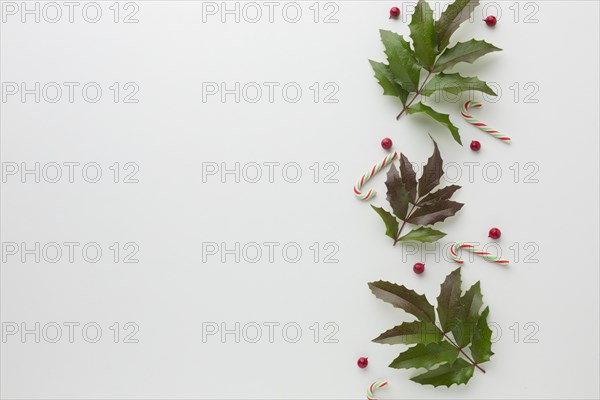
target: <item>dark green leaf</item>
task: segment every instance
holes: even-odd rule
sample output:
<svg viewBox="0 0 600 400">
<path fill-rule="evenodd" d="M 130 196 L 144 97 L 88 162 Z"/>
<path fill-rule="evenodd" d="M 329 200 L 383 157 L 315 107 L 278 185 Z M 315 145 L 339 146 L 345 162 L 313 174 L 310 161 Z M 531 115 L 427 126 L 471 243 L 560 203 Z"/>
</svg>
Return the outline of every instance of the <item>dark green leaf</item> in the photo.
<svg viewBox="0 0 600 400">
<path fill-rule="evenodd" d="M 457 344 L 462 348 L 468 345 L 471 341 L 474 329 L 478 322 L 479 316 L 479 311 L 483 303 L 483 297 L 480 288 L 480 283 L 476 282 L 460 299 L 461 308 L 456 317 L 456 323 L 452 330 L 453 335 Z"/>
<path fill-rule="evenodd" d="M 432 385 L 436 387 L 443 385 L 449 387 L 454 384 L 465 384 L 473 377 L 474 367 L 462 358 L 457 358 L 452 364 L 448 363 L 440 366 L 423 374 L 411 378 L 412 381 L 425 385 Z"/>
<path fill-rule="evenodd" d="M 439 19 L 435 24 L 435 29 L 437 34 L 439 50 L 443 50 L 448 44 L 449 40 L 452 35 L 460 25 L 463 22 L 469 19 L 471 14 L 476 6 L 479 5 L 479 0 L 457 0 L 450 4 L 442 14 Z"/>
<path fill-rule="evenodd" d="M 413 321 L 415 322 L 406 322 L 383 333 L 372 342 L 383 344 L 404 344 L 427 343 L 438 342 L 442 340 L 442 335 L 439 329 L 431 323 L 427 322 Z"/>
<path fill-rule="evenodd" d="M 433 72 L 441 72 L 452 67 L 458 63 L 463 62 L 472 63 L 480 57 L 491 52 L 502 50 L 493 45 L 484 41 L 482 41 L 473 39 L 467 42 L 460 42 L 451 48 L 446 49 L 439 57 L 436 61 Z"/>
<path fill-rule="evenodd" d="M 409 199 L 411 203 L 415 203 L 417 185 L 416 174 L 411 163 L 409 161 L 402 153 L 400 156 L 400 170 L 402 182 L 405 188 L 409 194 Z"/>
<path fill-rule="evenodd" d="M 389 65 L 389 70 L 395 78 L 396 83 L 409 92 L 416 92 L 418 88 L 421 68 L 418 64 L 410 45 L 402 36 L 392 32 L 384 30 L 380 30 L 381 39 L 384 45 Z"/>
<path fill-rule="evenodd" d="M 456 95 L 466 91 L 479 91 L 496 97 L 496 93 L 484 82 L 475 77 L 464 77 L 457 73 L 449 74 L 440 73 L 430 80 L 425 86 L 422 92 L 422 95 L 429 96 L 438 91 L 444 91 Z"/>
<path fill-rule="evenodd" d="M 432 155 L 428 160 L 424 168 L 423 173 L 418 183 L 418 192 L 420 198 L 427 194 L 438 185 L 443 172 L 442 166 L 443 162 L 436 142 L 432 139 L 434 146 L 434 151 Z"/>
<path fill-rule="evenodd" d="M 418 1 L 409 26 L 411 32 L 410 35 L 412 39 L 416 57 L 422 66 L 429 70 L 433 67 L 437 51 L 437 37 L 435 31 L 433 13 L 427 1 L 423 0 Z"/>
<path fill-rule="evenodd" d="M 390 71 L 389 66 L 375 61 L 369 60 L 370 63 L 375 73 L 376 78 L 383 89 L 383 94 L 396 97 L 399 97 L 403 104 L 405 104 L 409 95 L 408 91 L 404 90 L 399 84 L 395 82 L 394 77 Z"/>
<path fill-rule="evenodd" d="M 455 141 L 462 145 L 461 139 L 459 133 L 459 129 L 451 122 L 448 114 L 443 114 L 438 112 L 434 110 L 430 107 L 419 102 L 419 103 L 414 104 L 406 110 L 408 114 L 423 113 L 427 115 L 436 121 L 446 126 L 452 135 Z"/>
<path fill-rule="evenodd" d="M 447 200 L 451 198 L 455 191 L 461 188 L 461 186 L 455 185 L 451 185 L 436 191 L 429 194 L 419 201 L 418 205 L 421 206 L 432 204 L 442 200 Z"/>
<path fill-rule="evenodd" d="M 440 323 L 442 329 L 445 333 L 451 331 L 456 321 L 456 316 L 460 310 L 461 282 L 461 270 L 458 268 L 448 275 L 445 280 L 441 285 L 440 295 L 437 298 L 438 303 L 437 310 Z"/>
<path fill-rule="evenodd" d="M 387 174 L 387 179 L 385 183 L 387 188 L 387 199 L 395 215 L 399 218 L 403 220 L 405 219 L 408 211 L 409 201 L 409 193 L 404 186 L 398 171 L 393 164 L 391 164 Z"/>
<path fill-rule="evenodd" d="M 386 227 L 386 236 L 393 238 L 391 239 L 396 239 L 398 234 L 399 227 L 398 220 L 390 213 L 382 208 L 376 207 L 372 205 L 371 206 L 379 215 L 383 221 Z"/>
<path fill-rule="evenodd" d="M 458 358 L 459 350 L 446 341 L 427 344 L 418 344 L 402 353 L 389 365 L 389 367 L 399 369 L 422 368 L 428 369 L 438 364 L 445 362 L 452 362 Z"/>
<path fill-rule="evenodd" d="M 462 208 L 464 204 L 448 200 L 443 200 L 432 204 L 421 207 L 410 216 L 406 221 L 412 224 L 425 226 L 434 224 L 443 221 L 447 218 L 452 216 Z"/>
<path fill-rule="evenodd" d="M 491 350 L 491 340 L 492 332 L 487 323 L 487 319 L 489 312 L 489 307 L 486 307 L 479 318 L 475 331 L 474 331 L 472 343 L 470 349 L 474 362 L 479 363 L 489 361 L 492 355 L 494 354 Z"/>
<path fill-rule="evenodd" d="M 376 281 L 368 284 L 373 294 L 378 298 L 413 315 L 422 321 L 435 323 L 435 316 L 434 307 L 428 301 L 424 295 L 420 295 L 413 291 L 402 286 L 385 281 Z"/>
<path fill-rule="evenodd" d="M 405 235 L 399 238 L 399 241 L 416 241 L 424 243 L 431 242 L 435 242 L 447 235 L 443 232 L 425 227 L 420 227 L 412 230 Z"/>
</svg>

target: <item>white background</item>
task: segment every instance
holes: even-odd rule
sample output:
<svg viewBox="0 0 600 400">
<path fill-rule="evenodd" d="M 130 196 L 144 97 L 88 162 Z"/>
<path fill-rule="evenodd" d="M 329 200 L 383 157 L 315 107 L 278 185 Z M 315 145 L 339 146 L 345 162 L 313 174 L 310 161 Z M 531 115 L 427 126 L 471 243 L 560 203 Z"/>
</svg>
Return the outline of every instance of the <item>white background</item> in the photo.
<svg viewBox="0 0 600 400">
<path fill-rule="evenodd" d="M 378 28 L 408 33 L 408 21 L 386 19 L 393 2 L 336 2 L 338 23 L 323 23 L 324 4 L 317 24 L 309 1 L 300 3 L 303 13 L 299 23 L 285 22 L 279 5 L 270 24 L 265 6 L 259 23 L 221 21 L 218 13 L 203 23 L 201 1 L 139 1 L 138 24 L 114 23 L 109 1 L 100 3 L 104 13 L 99 23 L 87 23 L 77 8 L 74 22 L 20 22 L 20 14 L 7 17 L 1 28 L 1 82 L 81 82 L 99 82 L 104 94 L 96 104 L 84 101 L 79 90 L 72 104 L 64 97 L 58 103 L 9 96 L 1 105 L 1 154 L 4 169 L 9 163 L 98 162 L 104 175 L 98 183 L 86 183 L 79 169 L 74 182 L 21 181 L 20 175 L 6 177 L 1 193 L 2 243 L 97 242 L 104 251 L 99 263 L 87 263 L 78 251 L 72 264 L 65 256 L 56 263 L 6 255 L 1 271 L 1 317 L 3 324 L 81 323 L 71 344 L 65 327 L 58 344 L 12 334 L 1 344 L 1 394 L 5 398 L 363 398 L 370 381 L 386 378 L 391 384 L 377 393 L 380 398 L 598 398 L 598 284 L 598 144 L 598 2 L 586 1 L 497 2 L 485 11 L 482 5 L 452 40 L 484 39 L 504 49 L 473 64 L 460 64 L 456 71 L 496 83 L 502 94 L 475 115 L 513 138 L 510 147 L 486 135 L 459 118 L 459 100 L 443 101 L 434 108 L 448 113 L 460 129 L 466 147 L 457 146 L 444 128 L 417 115 L 394 120 L 400 102 L 382 95 L 366 59 L 384 60 Z M 498 337 L 485 375 L 477 371 L 468 386 L 438 389 L 409 382 L 415 370 L 392 370 L 386 366 L 405 347 L 370 343 L 379 333 L 412 317 L 376 299 L 367 288 L 367 281 L 385 279 L 409 286 L 434 301 L 444 277 L 456 267 L 438 249 L 426 254 L 391 246 L 378 215 L 352 195 L 351 186 L 368 167 L 385 155 L 378 142 L 387 135 L 412 162 L 423 163 L 433 150 L 427 131 L 437 140 L 454 182 L 464 186 L 455 197 L 466 204 L 459 214 L 436 227 L 448 233 L 441 245 L 460 240 L 487 243 L 487 230 L 495 225 L 503 230 L 500 247 L 512 265 L 503 268 L 474 258 L 463 266 L 465 288 L 479 279 Z M 213 96 L 202 102 L 202 82 L 281 83 L 272 103 L 264 97 L 256 104 Z M 211 256 L 202 261 L 202 242 L 248 243 L 279 242 L 272 264 L 265 253 L 258 263 Z M 202 178 L 203 162 L 239 164 L 279 162 L 272 184 L 264 166 L 259 183 L 235 182 L 233 175 Z M 280 323 L 270 344 L 266 326 L 258 343 L 215 335 L 202 340 L 203 322 L 226 323 L 229 329 L 271 322 Z M 113 103 L 110 84 L 136 82 L 138 103 Z M 110 244 L 138 243 L 137 264 L 114 263 Z M 110 164 L 137 163 L 139 183 L 114 183 Z M 309 86 L 316 82 L 338 85 L 337 103 L 315 102 Z M 104 336 L 95 344 L 85 342 L 79 329 L 90 321 L 100 325 Z M 284 181 L 280 167 L 289 161 L 299 163 L 303 175 L 297 184 Z M 298 103 L 286 102 L 279 89 L 287 82 L 297 82 L 304 91 Z M 280 252 L 283 244 L 297 242 L 304 254 L 298 263 L 285 262 Z M 303 328 L 298 343 L 288 343 L 281 329 L 288 322 Z M 137 323 L 139 343 L 123 343 L 124 323 Z M 331 242 L 339 246 L 338 263 L 323 263 L 324 245 Z M 383 174 L 370 185 L 380 191 L 372 204 L 385 205 Z M 323 183 L 326 162 L 337 164 L 336 183 Z M 501 13 L 499 24 L 492 30 L 480 21 L 484 15 Z M 339 327 L 334 343 L 324 343 L 327 323 Z M 426 262 L 426 274 L 417 277 L 411 270 L 416 261 Z M 120 343 L 114 343 L 110 325 L 121 323 Z M 480 153 L 471 152 L 467 144 L 475 138 L 483 143 Z M 358 356 L 370 357 L 367 370 L 355 366 Z M 318 263 L 309 247 L 316 241 L 321 245 Z M 311 166 L 317 161 L 321 172 L 317 184 Z M 477 162 L 470 180 L 466 163 Z M 316 344 L 312 327 L 317 321 L 320 334 Z"/>
</svg>

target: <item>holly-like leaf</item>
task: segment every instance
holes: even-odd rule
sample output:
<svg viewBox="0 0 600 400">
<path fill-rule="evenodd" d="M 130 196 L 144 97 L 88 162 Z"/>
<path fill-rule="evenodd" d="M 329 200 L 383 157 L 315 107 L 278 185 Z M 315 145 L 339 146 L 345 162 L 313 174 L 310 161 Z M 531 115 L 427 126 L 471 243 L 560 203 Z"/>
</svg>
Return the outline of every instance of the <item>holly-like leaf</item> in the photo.
<svg viewBox="0 0 600 400">
<path fill-rule="evenodd" d="M 483 298 L 482 296 L 479 282 L 476 282 L 460 299 L 460 309 L 456 317 L 456 323 L 452 329 L 453 335 L 457 344 L 462 348 L 466 346 L 470 343 L 473 336 L 474 329 L 478 323 L 479 317 L 479 312 L 483 303 Z M 438 307 L 438 314 L 439 312 L 439 305 Z M 440 320 L 442 319 L 440 315 Z"/>
<path fill-rule="evenodd" d="M 399 285 L 384 281 L 370 282 L 368 285 L 374 295 L 378 298 L 392 305 L 397 308 L 401 308 L 408 313 L 413 315 L 422 321 L 435 323 L 435 316 L 434 307 L 428 301 L 424 295 L 420 295 L 404 286 Z"/>
<path fill-rule="evenodd" d="M 416 92 L 418 88 L 421 68 L 416 59 L 409 43 L 401 36 L 390 31 L 380 30 L 381 39 L 384 45 L 389 65 L 389 70 L 395 79 L 396 83 L 409 92 Z"/>
<path fill-rule="evenodd" d="M 436 142 L 432 139 L 434 146 L 434 151 L 432 155 L 428 160 L 423 170 L 423 173 L 418 183 L 418 192 L 420 198 L 427 194 L 438 185 L 443 174 L 443 170 L 442 166 L 443 162 Z"/>
<path fill-rule="evenodd" d="M 403 89 L 399 84 L 395 82 L 395 79 L 393 75 L 390 71 L 388 65 L 375 61 L 369 60 L 375 74 L 375 77 L 378 81 L 380 85 L 383 89 L 383 94 L 396 97 L 399 97 L 403 104 L 405 104 L 408 98 L 409 92 Z"/>
<path fill-rule="evenodd" d="M 487 323 L 487 319 L 489 312 L 489 307 L 486 307 L 479 318 L 476 329 L 473 334 L 472 344 L 470 349 L 474 362 L 479 363 L 489 361 L 492 355 L 495 355 L 491 350 L 491 340 L 492 332 Z"/>
<path fill-rule="evenodd" d="M 441 15 L 439 19 L 435 24 L 435 29 L 438 39 L 438 47 L 440 51 L 447 47 L 451 36 L 462 23 L 470 18 L 471 14 L 476 6 L 479 5 L 479 0 L 457 0 L 450 4 L 447 8 Z"/>
<path fill-rule="evenodd" d="M 400 156 L 400 170 L 402 183 L 409 194 L 409 202 L 414 203 L 416 199 L 416 193 L 417 185 L 416 174 L 410 161 L 402 153 Z"/>
<path fill-rule="evenodd" d="M 371 206 L 379 215 L 383 221 L 385 225 L 386 229 L 386 236 L 390 237 L 395 240 L 398 235 L 399 225 L 397 218 L 390 213 L 384 209 L 376 207 L 372 205 Z"/>
<path fill-rule="evenodd" d="M 419 201 L 418 205 L 421 206 L 430 205 L 442 200 L 446 200 L 450 199 L 457 190 L 461 188 L 461 186 L 455 185 L 451 185 L 431 193 L 426 196 Z"/>
<path fill-rule="evenodd" d="M 399 369 L 421 368 L 425 368 L 429 369 L 438 364 L 448 362 L 452 362 L 456 360 L 459 354 L 459 350 L 446 341 L 427 344 L 418 344 L 402 353 L 389 365 L 389 367 Z"/>
<path fill-rule="evenodd" d="M 449 74 L 439 73 L 426 84 L 421 93 L 423 96 L 429 96 L 438 91 L 444 91 L 456 95 L 466 91 L 479 91 L 496 97 L 496 93 L 484 82 L 475 77 L 464 77 L 457 73 Z"/>
<path fill-rule="evenodd" d="M 467 42 L 459 42 L 454 46 L 445 50 L 436 61 L 433 72 L 441 72 L 451 68 L 458 63 L 463 62 L 472 63 L 483 55 L 496 51 L 501 51 L 501 49 L 496 47 L 493 45 L 484 41 L 483 41 L 473 39 Z"/>
<path fill-rule="evenodd" d="M 444 333 L 449 332 L 453 328 L 456 321 L 456 317 L 460 310 L 461 284 L 461 270 L 458 268 L 448 275 L 445 280 L 441 285 L 440 293 L 437 299 L 438 303 L 437 310 L 440 324 Z"/>
<path fill-rule="evenodd" d="M 418 0 L 409 27 L 411 32 L 410 36 L 412 39 L 416 58 L 423 67 L 429 70 L 433 67 L 437 51 L 437 38 L 434 25 L 433 13 L 427 1 L 423 0 Z"/>
<path fill-rule="evenodd" d="M 406 322 L 383 333 L 372 341 L 381 344 L 408 344 L 441 342 L 443 336 L 440 331 L 436 326 L 428 322 L 415 321 L 411 322 Z"/>
<path fill-rule="evenodd" d="M 462 358 L 458 358 L 452 363 L 443 364 L 437 368 L 411 378 L 412 381 L 425 385 L 433 385 L 434 387 L 443 386 L 451 387 L 454 384 L 465 384 L 470 380 L 473 375 L 474 370 L 474 366 L 470 364 Z"/>
<path fill-rule="evenodd" d="M 434 110 L 430 107 L 419 102 L 410 106 L 406 111 L 409 114 L 423 113 L 438 122 L 447 127 L 453 137 L 455 141 L 462 145 L 461 139 L 459 133 L 459 129 L 451 122 L 448 114 L 440 113 Z"/>
<path fill-rule="evenodd" d="M 424 206 L 412 213 L 406 221 L 413 224 L 425 226 L 444 221 L 445 219 L 454 215 L 464 206 L 464 204 L 448 200 L 444 200 Z"/>
<path fill-rule="evenodd" d="M 412 230 L 408 233 L 399 238 L 399 241 L 416 241 L 424 243 L 434 242 L 446 236 L 446 233 L 426 227 L 420 227 Z"/>
<path fill-rule="evenodd" d="M 387 199 L 395 215 L 399 218 L 403 220 L 406 218 L 409 204 L 409 193 L 406 189 L 403 183 L 398 171 L 395 166 L 391 164 L 387 174 L 387 179 L 385 183 L 387 188 Z"/>
</svg>

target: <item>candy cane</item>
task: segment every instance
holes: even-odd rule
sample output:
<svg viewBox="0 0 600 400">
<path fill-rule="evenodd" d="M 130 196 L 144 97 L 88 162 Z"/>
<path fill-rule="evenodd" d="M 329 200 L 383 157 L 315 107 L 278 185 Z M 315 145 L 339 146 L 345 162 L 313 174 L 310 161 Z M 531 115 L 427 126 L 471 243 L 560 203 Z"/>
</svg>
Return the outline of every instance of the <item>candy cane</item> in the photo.
<svg viewBox="0 0 600 400">
<path fill-rule="evenodd" d="M 511 138 L 489 127 L 484 123 L 472 117 L 469 113 L 469 108 L 479 108 L 483 105 L 474 101 L 469 100 L 463 105 L 461 113 L 466 120 L 466 121 L 491 135 L 496 138 L 506 143 L 511 143 Z"/>
<path fill-rule="evenodd" d="M 389 383 L 386 381 L 376 381 L 371 384 L 367 393 L 367 399 L 370 400 L 377 400 L 374 396 L 374 390 L 380 388 L 384 387 Z"/>
<path fill-rule="evenodd" d="M 395 151 L 387 156 L 381 161 L 373 166 L 370 170 L 361 177 L 354 187 L 354 192 L 358 199 L 363 200 L 368 200 L 375 197 L 376 193 L 372 188 L 366 193 L 362 193 L 361 190 L 364 184 L 369 180 L 382 169 L 389 164 L 399 155 Z"/>
<path fill-rule="evenodd" d="M 457 253 L 458 249 L 465 249 L 484 258 L 487 261 L 499 264 L 508 264 L 509 260 L 500 259 L 499 257 L 494 256 L 489 253 L 476 248 L 475 246 L 462 242 L 457 242 L 451 246 L 450 251 L 450 255 L 453 261 L 459 264 L 464 264 L 464 261 L 460 259 Z"/>
</svg>

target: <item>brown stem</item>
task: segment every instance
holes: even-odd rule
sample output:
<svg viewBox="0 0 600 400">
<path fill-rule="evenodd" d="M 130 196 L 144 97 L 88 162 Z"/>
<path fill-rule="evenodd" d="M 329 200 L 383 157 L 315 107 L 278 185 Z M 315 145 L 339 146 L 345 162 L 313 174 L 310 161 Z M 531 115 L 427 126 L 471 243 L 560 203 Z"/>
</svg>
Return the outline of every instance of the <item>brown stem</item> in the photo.
<svg viewBox="0 0 600 400">
<path fill-rule="evenodd" d="M 461 347 L 460 347 L 445 334 L 442 330 L 438 328 L 444 337 L 449 342 L 463 354 L 472 365 L 480 370 L 481 372 L 486 373 L 486 371 L 482 368 L 469 356 L 465 353 Z"/>
<path fill-rule="evenodd" d="M 396 118 L 398 120 L 412 104 L 415 100 L 421 93 L 424 87 L 432 73 L 432 71 L 428 71 L 428 73 L 423 82 L 421 86 L 417 91 L 414 96 L 409 102 L 405 104 L 403 108 Z"/>
<path fill-rule="evenodd" d="M 419 201 L 415 201 L 415 203 L 411 209 L 407 214 L 407 216 L 405 220 L 403 220 L 403 222 L 398 232 L 398 234 L 393 244 L 395 246 L 398 242 L 403 229 L 406 224 L 406 220 L 408 220 L 412 214 L 416 206 L 416 203 Z"/>
</svg>

